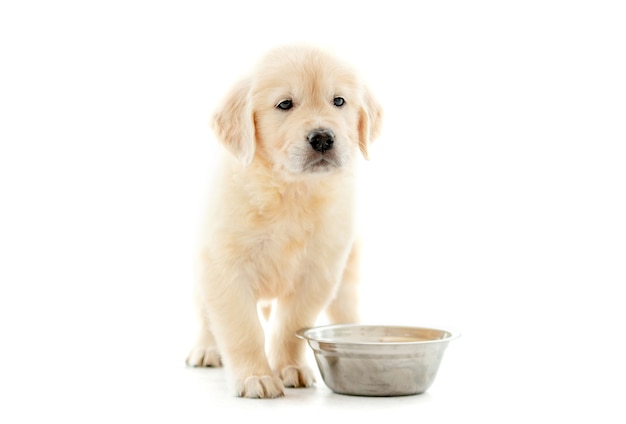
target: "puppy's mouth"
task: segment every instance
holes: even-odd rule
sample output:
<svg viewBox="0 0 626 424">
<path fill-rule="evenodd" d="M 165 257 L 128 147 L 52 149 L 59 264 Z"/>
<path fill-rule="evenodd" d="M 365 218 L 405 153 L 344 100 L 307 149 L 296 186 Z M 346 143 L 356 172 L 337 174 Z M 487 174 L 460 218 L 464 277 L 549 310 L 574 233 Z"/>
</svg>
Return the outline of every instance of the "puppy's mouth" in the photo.
<svg viewBox="0 0 626 424">
<path fill-rule="evenodd" d="M 319 153 L 315 152 L 308 155 L 303 164 L 302 168 L 303 172 L 324 172 L 329 171 L 336 168 L 341 167 L 341 163 L 336 156 L 336 155 L 331 152 L 327 152 Z"/>
</svg>

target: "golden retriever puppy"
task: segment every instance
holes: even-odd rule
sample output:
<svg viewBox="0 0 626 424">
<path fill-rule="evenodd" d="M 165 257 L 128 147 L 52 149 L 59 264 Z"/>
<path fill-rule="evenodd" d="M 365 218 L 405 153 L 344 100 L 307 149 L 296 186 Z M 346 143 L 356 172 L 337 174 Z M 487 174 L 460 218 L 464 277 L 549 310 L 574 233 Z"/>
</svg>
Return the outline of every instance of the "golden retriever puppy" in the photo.
<svg viewBox="0 0 626 424">
<path fill-rule="evenodd" d="M 197 303 L 200 320 L 200 334 L 186 361 L 189 366 L 220 366 L 223 362 L 236 395 L 251 398 L 274 398 L 284 395 L 284 387 L 306 387 L 314 384 L 314 375 L 305 360 L 306 344 L 295 336 L 297 330 L 315 325 L 318 315 L 326 309 L 330 322 L 355 322 L 359 320 L 357 300 L 358 258 L 355 218 L 355 172 L 359 153 L 368 156 L 368 145 L 380 133 L 381 107 L 351 67 L 319 49 L 301 45 L 277 48 L 265 56 L 252 73 L 235 84 L 212 119 L 212 128 L 225 148 L 206 219 L 207 224 L 201 244 L 197 290 Z M 259 315 L 259 302 L 275 300 L 270 317 L 266 355 L 265 326 Z"/>
</svg>

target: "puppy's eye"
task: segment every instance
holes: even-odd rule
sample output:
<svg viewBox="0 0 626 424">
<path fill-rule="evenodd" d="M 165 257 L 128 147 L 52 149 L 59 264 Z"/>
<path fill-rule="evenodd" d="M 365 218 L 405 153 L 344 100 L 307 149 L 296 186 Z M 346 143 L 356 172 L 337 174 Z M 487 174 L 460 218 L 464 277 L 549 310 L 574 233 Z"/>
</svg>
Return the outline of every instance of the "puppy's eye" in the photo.
<svg viewBox="0 0 626 424">
<path fill-rule="evenodd" d="M 293 107 L 293 103 L 292 100 L 288 99 L 282 101 L 276 105 L 277 108 L 283 110 L 288 110 L 292 108 Z"/>
<path fill-rule="evenodd" d="M 333 101 L 333 104 L 337 107 L 342 107 L 345 103 L 345 99 L 341 97 L 335 97 Z"/>
</svg>

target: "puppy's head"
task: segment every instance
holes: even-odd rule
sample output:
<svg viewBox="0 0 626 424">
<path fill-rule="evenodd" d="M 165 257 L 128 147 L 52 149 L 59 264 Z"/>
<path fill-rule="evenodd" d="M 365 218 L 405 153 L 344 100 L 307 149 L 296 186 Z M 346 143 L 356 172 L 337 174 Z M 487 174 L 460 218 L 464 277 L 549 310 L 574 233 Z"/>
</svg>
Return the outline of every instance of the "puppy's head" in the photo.
<svg viewBox="0 0 626 424">
<path fill-rule="evenodd" d="M 238 82 L 231 90 L 213 117 L 212 125 L 216 134 L 225 147 L 247 167 L 255 160 L 268 164 L 276 170 L 290 174 L 302 174 L 332 171 L 344 167 L 352 161 L 359 150 L 367 158 L 369 145 L 380 131 L 382 110 L 380 106 L 353 70 L 324 51 L 314 48 L 298 46 L 275 49 L 263 58 L 252 75 Z"/>
</svg>

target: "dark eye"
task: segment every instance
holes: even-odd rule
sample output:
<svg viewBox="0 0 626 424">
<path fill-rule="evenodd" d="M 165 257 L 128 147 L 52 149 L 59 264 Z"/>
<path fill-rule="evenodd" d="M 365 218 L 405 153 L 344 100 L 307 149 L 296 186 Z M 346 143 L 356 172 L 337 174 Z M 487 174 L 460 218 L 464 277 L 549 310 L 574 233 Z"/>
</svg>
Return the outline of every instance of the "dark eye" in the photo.
<svg viewBox="0 0 626 424">
<path fill-rule="evenodd" d="M 342 107 L 345 103 L 345 99 L 341 97 L 335 97 L 333 101 L 333 104 L 337 107 Z"/>
<path fill-rule="evenodd" d="M 276 108 L 283 110 L 288 110 L 292 108 L 293 107 L 293 103 L 292 100 L 288 99 L 286 100 L 284 100 L 277 104 Z"/>
</svg>

